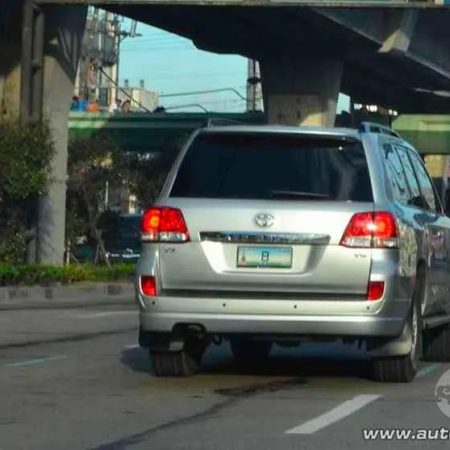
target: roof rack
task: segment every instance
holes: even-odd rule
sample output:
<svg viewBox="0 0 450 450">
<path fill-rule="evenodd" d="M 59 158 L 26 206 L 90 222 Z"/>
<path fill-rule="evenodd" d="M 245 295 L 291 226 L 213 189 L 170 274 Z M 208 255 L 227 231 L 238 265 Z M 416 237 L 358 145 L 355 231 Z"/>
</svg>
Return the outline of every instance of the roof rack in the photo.
<svg viewBox="0 0 450 450">
<path fill-rule="evenodd" d="M 400 135 L 387 126 L 376 123 L 368 122 L 362 122 L 359 128 L 360 132 L 365 132 L 378 133 L 400 138 Z"/>
<path fill-rule="evenodd" d="M 243 125 L 244 123 L 238 120 L 233 119 L 221 118 L 212 118 L 208 119 L 205 126 L 209 128 L 217 126 L 226 126 L 239 125 Z"/>
</svg>

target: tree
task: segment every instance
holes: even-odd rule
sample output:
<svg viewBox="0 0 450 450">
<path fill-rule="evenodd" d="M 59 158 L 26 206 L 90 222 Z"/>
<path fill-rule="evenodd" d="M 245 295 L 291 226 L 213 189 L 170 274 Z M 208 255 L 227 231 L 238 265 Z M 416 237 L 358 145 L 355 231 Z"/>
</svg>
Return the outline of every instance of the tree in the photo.
<svg viewBox="0 0 450 450">
<path fill-rule="evenodd" d="M 75 236 L 86 235 L 95 252 L 94 262 L 103 262 L 109 265 L 105 241 L 114 245 L 115 233 L 118 223 L 117 212 L 108 210 L 105 200 L 105 189 L 107 185 L 111 188 L 118 186 L 126 192 L 136 195 L 138 204 L 144 208 L 152 203 L 158 194 L 181 145 L 176 144 L 168 147 L 157 153 L 143 154 L 126 152 L 113 141 L 104 135 L 99 134 L 86 138 L 79 138 L 71 140 L 69 145 L 68 180 L 66 227 L 66 239 L 73 244 Z"/>
<path fill-rule="evenodd" d="M 0 123 L 0 262 L 22 263 L 25 259 L 27 243 L 35 236 L 36 211 L 38 198 L 45 193 L 51 180 L 51 162 L 54 152 L 54 146 L 48 126 L 46 122 L 41 122 L 22 126 L 18 121 L 6 121 Z"/>
<path fill-rule="evenodd" d="M 75 234 L 75 230 L 69 228 L 76 223 L 79 232 L 86 232 L 93 243 L 95 250 L 95 262 L 103 262 L 109 265 L 107 254 L 100 226 L 100 219 L 105 210 L 105 188 L 107 184 L 126 179 L 127 168 L 123 153 L 114 142 L 102 135 L 85 138 L 78 138 L 70 141 L 69 148 L 68 171 L 68 190 L 67 199 L 68 219 L 66 229 L 68 236 Z"/>
<path fill-rule="evenodd" d="M 144 208 L 152 204 L 158 195 L 164 183 L 170 169 L 181 147 L 181 142 L 175 142 L 161 149 L 161 152 L 144 155 L 138 154 L 128 155 L 127 160 L 129 187 L 132 193 L 136 195 L 139 204 Z"/>
</svg>

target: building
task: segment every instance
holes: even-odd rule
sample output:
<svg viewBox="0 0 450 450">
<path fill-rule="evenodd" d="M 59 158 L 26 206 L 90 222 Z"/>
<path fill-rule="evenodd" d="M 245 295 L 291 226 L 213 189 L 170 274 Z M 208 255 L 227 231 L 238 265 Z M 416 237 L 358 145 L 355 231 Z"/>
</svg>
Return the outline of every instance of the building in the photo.
<svg viewBox="0 0 450 450">
<path fill-rule="evenodd" d="M 131 100 L 131 111 L 136 112 L 153 112 L 159 105 L 159 100 L 158 93 L 154 91 L 150 91 L 145 89 L 144 81 L 142 79 L 140 82 L 139 87 L 133 87 L 129 86 L 128 80 L 125 80 L 125 84 L 118 94 L 118 98 L 122 100 Z"/>
<path fill-rule="evenodd" d="M 93 7 L 89 9 L 83 43 L 81 59 L 76 80 L 74 95 L 89 101 L 95 100 L 99 103 L 100 107 L 107 108 L 119 95 L 120 49 L 121 42 L 128 37 L 136 37 L 137 22 L 132 21 L 129 29 L 124 30 L 124 18 L 115 14 Z"/>
</svg>

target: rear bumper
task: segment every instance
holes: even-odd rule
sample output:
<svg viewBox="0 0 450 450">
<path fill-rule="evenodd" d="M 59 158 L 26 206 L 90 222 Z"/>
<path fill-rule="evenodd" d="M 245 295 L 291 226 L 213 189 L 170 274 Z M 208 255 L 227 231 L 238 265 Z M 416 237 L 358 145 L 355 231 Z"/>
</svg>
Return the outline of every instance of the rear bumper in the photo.
<svg viewBox="0 0 450 450">
<path fill-rule="evenodd" d="M 161 297 L 149 298 L 137 293 L 137 299 L 140 309 L 140 324 L 142 331 L 170 333 L 178 326 L 195 324 L 200 326 L 209 334 L 257 334 L 320 335 L 342 337 L 396 337 L 401 334 L 410 306 L 410 299 L 378 302 L 357 301 L 279 300 L 197 298 L 185 297 Z"/>
<path fill-rule="evenodd" d="M 177 325 L 193 324 L 199 325 L 209 334 L 278 334 L 303 335 L 318 335 L 364 337 L 394 337 L 399 336 L 404 325 L 405 319 L 400 317 L 393 318 L 373 317 L 338 316 L 274 316 L 229 314 L 225 315 L 181 313 L 154 313 L 142 312 L 140 316 L 140 325 L 143 330 L 154 332 L 172 332 Z"/>
</svg>

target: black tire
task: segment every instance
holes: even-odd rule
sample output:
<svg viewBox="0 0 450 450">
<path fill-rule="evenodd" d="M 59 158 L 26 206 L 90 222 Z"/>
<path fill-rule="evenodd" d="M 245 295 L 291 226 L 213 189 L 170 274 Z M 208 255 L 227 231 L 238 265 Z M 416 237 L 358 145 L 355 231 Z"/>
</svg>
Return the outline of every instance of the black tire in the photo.
<svg viewBox="0 0 450 450">
<path fill-rule="evenodd" d="M 422 346 L 421 341 L 421 321 L 418 301 L 414 301 L 411 310 L 409 318 L 406 326 L 410 327 L 411 341 L 411 350 L 409 354 L 403 356 L 384 358 L 378 358 L 373 361 L 373 378 L 378 381 L 384 382 L 401 383 L 407 383 L 412 381 L 417 373 L 418 361 L 421 355 Z"/>
<path fill-rule="evenodd" d="M 257 363 L 262 361 L 267 358 L 271 350 L 273 343 L 270 341 L 256 341 L 241 339 L 237 340 L 231 340 L 230 343 L 231 349 L 235 360 L 240 364 L 248 364 Z"/>
<path fill-rule="evenodd" d="M 150 356 L 153 366 L 153 370 L 156 377 L 185 377 L 193 375 L 199 371 L 201 362 L 201 356 L 196 356 L 189 353 L 185 350 L 175 352 L 156 352 L 150 351 Z"/>
<path fill-rule="evenodd" d="M 423 345 L 424 359 L 428 361 L 441 362 L 450 362 L 450 327 L 448 326 L 434 328 L 423 332 Z"/>
</svg>

